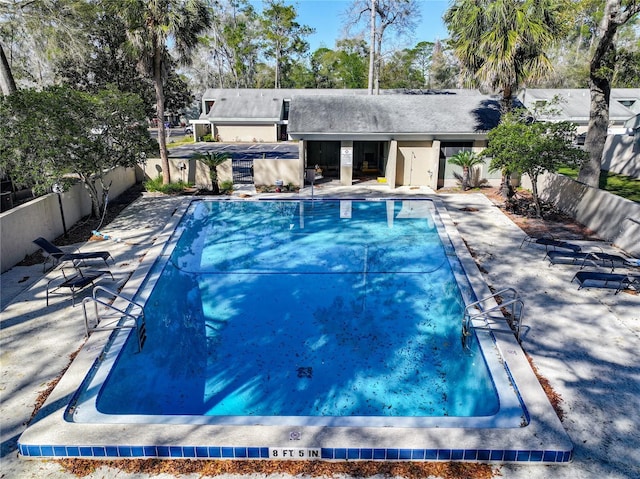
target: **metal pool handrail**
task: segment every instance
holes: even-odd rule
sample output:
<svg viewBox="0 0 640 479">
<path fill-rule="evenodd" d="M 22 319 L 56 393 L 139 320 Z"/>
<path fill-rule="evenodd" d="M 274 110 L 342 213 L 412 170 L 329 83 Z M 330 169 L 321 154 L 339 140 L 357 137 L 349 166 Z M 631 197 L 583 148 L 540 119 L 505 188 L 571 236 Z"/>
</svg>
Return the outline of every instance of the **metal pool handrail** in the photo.
<svg viewBox="0 0 640 479">
<path fill-rule="evenodd" d="M 96 286 L 93 290 L 92 296 L 84 299 L 82 304 L 85 322 L 85 333 L 87 338 L 92 331 L 103 331 L 125 329 L 135 329 L 137 334 L 138 352 L 141 351 L 146 340 L 146 323 L 144 313 L 144 307 L 140 304 L 102 286 Z M 89 316 L 87 310 L 87 303 L 93 303 L 94 307 L 95 326 L 90 329 L 89 322 Z M 112 305 L 116 298 L 125 302 L 128 306 L 126 311 L 118 308 Z M 101 291 L 113 296 L 113 300 L 109 302 L 99 299 L 98 295 Z M 107 325 L 100 327 L 100 322 L 105 319 L 116 319 Z M 138 315 L 134 314 L 131 310 L 137 308 L 139 309 Z M 99 305 L 103 307 L 102 313 L 99 309 Z M 129 323 L 132 319 L 133 324 Z"/>
<path fill-rule="evenodd" d="M 515 333 L 516 338 L 520 343 L 521 339 L 520 334 L 524 312 L 524 302 L 517 291 L 513 288 L 505 288 L 489 296 L 469 304 L 465 307 L 462 323 L 462 330 L 463 344 L 466 340 L 466 337 L 470 335 L 472 329 L 488 330 L 494 332 L 504 332 Z M 496 328 L 497 321 L 502 321 L 506 319 L 501 309 L 511 306 L 510 311 L 513 329 Z M 511 298 L 493 306 L 488 309 L 484 309 L 484 303 L 491 300 L 496 301 L 496 297 L 501 297 L 507 293 L 512 295 Z M 483 326 L 473 324 L 476 319 L 484 320 Z M 492 316 L 491 313 L 500 312 L 500 316 Z M 475 312 L 471 311 L 474 307 L 477 311 Z"/>
</svg>

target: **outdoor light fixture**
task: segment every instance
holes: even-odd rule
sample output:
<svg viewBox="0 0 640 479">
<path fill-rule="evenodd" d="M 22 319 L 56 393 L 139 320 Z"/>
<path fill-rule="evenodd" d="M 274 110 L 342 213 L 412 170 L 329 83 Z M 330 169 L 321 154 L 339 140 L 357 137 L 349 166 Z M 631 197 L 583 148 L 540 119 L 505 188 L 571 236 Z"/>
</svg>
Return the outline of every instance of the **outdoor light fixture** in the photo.
<svg viewBox="0 0 640 479">
<path fill-rule="evenodd" d="M 62 223 L 65 238 L 68 236 L 64 214 L 62 202 L 61 195 L 64 191 L 64 186 L 60 183 L 54 183 L 52 187 L 52 191 L 57 194 Z"/>
</svg>

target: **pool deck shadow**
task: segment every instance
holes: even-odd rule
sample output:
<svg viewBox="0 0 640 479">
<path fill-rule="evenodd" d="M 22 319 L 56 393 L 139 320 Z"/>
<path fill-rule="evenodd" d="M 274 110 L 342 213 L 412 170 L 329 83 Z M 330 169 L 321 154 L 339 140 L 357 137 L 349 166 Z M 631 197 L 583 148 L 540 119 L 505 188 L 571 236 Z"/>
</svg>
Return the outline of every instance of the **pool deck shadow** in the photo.
<svg viewBox="0 0 640 479">
<path fill-rule="evenodd" d="M 542 375 L 563 398 L 564 426 L 575 446 L 573 463 L 559 466 L 504 465 L 499 468 L 503 478 L 625 478 L 640 477 L 640 376 L 638 353 L 640 346 L 640 297 L 626 293 L 615 295 L 608 290 L 584 289 L 579 291 L 571 281 L 577 267 L 558 265 L 551 267 L 543 260 L 544 249 L 537 246 L 519 248 L 524 233 L 481 194 L 436 195 L 447 207 L 452 220 L 483 270 L 486 283 L 497 289 L 514 286 L 525 298 L 527 308 L 523 346 Z M 28 461 L 17 457 L 16 442 L 28 422 L 39 394 L 68 365 L 70 355 L 82 347 L 86 347 L 82 314 L 67 298 L 59 298 L 47 309 L 42 289 L 56 271 L 42 275 L 42 264 L 28 267 L 16 267 L 2 275 L 2 316 L 1 357 L 2 470 L 6 477 L 39 477 L 72 478 L 73 474 L 61 472 L 57 464 L 44 461 Z M 118 286 L 127 282 L 177 209 L 185 204 L 185 198 L 146 196 L 129 206 L 104 232 L 121 241 L 91 242 L 81 246 L 85 251 L 109 249 L 117 260 L 112 269 Z M 314 188 L 314 198 L 431 197 L 431 190 L 403 188 L 391 190 L 383 185 L 350 187 L 324 186 Z M 122 472 L 103 469 L 90 477 L 130 477 Z M 255 195 L 249 199 L 294 197 L 290 194 Z M 308 198 L 312 193 L 306 187 L 296 197 Z M 111 288 L 111 279 L 99 283 Z M 75 365 L 85 371 L 88 365 Z M 471 207 L 476 211 L 462 211 Z"/>
</svg>

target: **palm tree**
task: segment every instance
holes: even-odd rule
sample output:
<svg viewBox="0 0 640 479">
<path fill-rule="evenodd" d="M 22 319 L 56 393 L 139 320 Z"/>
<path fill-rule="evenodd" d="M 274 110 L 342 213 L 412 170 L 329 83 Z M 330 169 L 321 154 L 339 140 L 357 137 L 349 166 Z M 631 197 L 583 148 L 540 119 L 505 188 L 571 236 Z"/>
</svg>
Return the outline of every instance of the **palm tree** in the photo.
<svg viewBox="0 0 640 479">
<path fill-rule="evenodd" d="M 201 161 L 209 167 L 209 173 L 212 184 L 212 191 L 215 195 L 220 193 L 220 188 L 218 182 L 218 174 L 217 167 L 226 161 L 231 159 L 231 157 L 228 153 L 214 152 L 207 152 L 203 153 L 198 153 L 192 156 L 193 158 Z"/>
<path fill-rule="evenodd" d="M 449 163 L 462 167 L 463 172 L 462 177 L 462 187 L 464 191 L 470 189 L 470 172 L 473 167 L 477 165 L 484 164 L 484 160 L 474 152 L 470 151 L 460 151 L 448 159 Z"/>
<path fill-rule="evenodd" d="M 561 8 L 564 0 L 455 0 L 450 8 L 445 12 L 444 19 L 450 34 L 450 43 L 463 67 L 463 72 L 471 83 L 480 85 L 502 93 L 502 111 L 507 112 L 511 110 L 514 95 L 525 80 L 533 80 L 543 77 L 551 71 L 552 66 L 545 52 L 561 34 L 564 28 L 566 15 Z"/>
<path fill-rule="evenodd" d="M 159 120 L 158 135 L 162 165 L 163 184 L 170 184 L 170 177 L 168 155 L 164 122 L 165 103 L 164 88 L 171 61 L 168 44 L 173 45 L 179 61 L 188 64 L 192 51 L 197 46 L 199 37 L 211 24 L 211 15 L 205 0 L 127 0 L 111 1 L 107 0 L 107 4 L 116 9 L 114 13 L 121 16 L 125 24 L 131 52 L 138 60 L 138 68 L 153 81 L 156 98 L 156 114 Z"/>
</svg>

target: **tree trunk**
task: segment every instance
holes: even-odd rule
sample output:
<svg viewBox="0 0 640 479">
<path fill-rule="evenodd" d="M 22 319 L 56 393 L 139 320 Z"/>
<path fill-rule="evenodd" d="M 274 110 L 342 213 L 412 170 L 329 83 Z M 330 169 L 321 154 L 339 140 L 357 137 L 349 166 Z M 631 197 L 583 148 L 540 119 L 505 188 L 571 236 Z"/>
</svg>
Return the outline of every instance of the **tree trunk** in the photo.
<svg viewBox="0 0 640 479">
<path fill-rule="evenodd" d="M 0 84 L 1 90 L 4 96 L 8 96 L 15 92 L 17 89 L 12 73 L 11 69 L 4 51 L 2 44 L 0 42 Z"/>
<path fill-rule="evenodd" d="M 91 216 L 94 218 L 99 218 L 101 215 L 100 209 L 101 209 L 100 201 L 97 189 L 94 180 L 91 175 L 87 176 L 80 174 L 80 179 L 82 183 L 90 197 L 92 206 L 91 211 Z"/>
<path fill-rule="evenodd" d="M 593 77 L 590 80 L 590 115 L 588 129 L 585 141 L 585 149 L 588 154 L 588 159 L 580 168 L 578 177 L 578 181 L 595 188 L 599 188 L 599 179 L 601 168 L 601 161 L 607 136 L 609 117 L 610 85 L 608 80 L 595 81 Z"/>
<path fill-rule="evenodd" d="M 500 191 L 501 195 L 504 199 L 508 201 L 512 198 L 514 194 L 510 179 L 511 172 L 503 169 L 501 178 Z"/>
<path fill-rule="evenodd" d="M 536 212 L 537 217 L 542 218 L 542 213 L 540 204 L 539 200 L 537 182 L 537 175 L 533 175 L 529 174 L 531 180 L 532 186 L 532 195 Z"/>
<path fill-rule="evenodd" d="M 212 182 L 212 193 L 216 195 L 220 194 L 220 190 L 218 182 L 218 178 L 217 165 L 216 167 L 215 165 L 210 167 L 210 178 Z"/>
<path fill-rule="evenodd" d="M 371 0 L 370 25 L 370 44 L 369 61 L 368 84 L 368 92 L 371 96 L 373 94 L 374 82 L 374 72 L 376 53 L 375 49 L 376 17 L 376 0 Z"/>
<path fill-rule="evenodd" d="M 577 180 L 595 188 L 599 188 L 599 179 L 601 167 L 601 161 L 607 136 L 607 132 L 609 121 L 609 108 L 611 88 L 611 73 L 614 67 L 614 37 L 617 30 L 617 24 L 611 22 L 611 17 L 605 14 L 602 26 L 602 34 L 590 63 L 589 87 L 590 91 L 590 110 L 589 123 L 585 143 L 585 150 L 589 153 L 588 161 L 581 166 Z"/>
<path fill-rule="evenodd" d="M 501 101 L 501 114 L 503 115 L 508 113 L 512 110 L 513 106 L 513 90 L 511 85 L 507 85 L 503 87 L 503 95 Z"/>
<path fill-rule="evenodd" d="M 380 76 L 382 65 L 382 59 L 381 55 L 382 47 L 382 41 L 383 31 L 380 31 L 377 36 L 376 40 L 377 44 L 375 54 L 375 66 L 374 71 L 375 81 L 374 79 L 375 87 L 375 94 L 378 95 L 380 94 Z"/>
<path fill-rule="evenodd" d="M 158 138 L 161 161 L 163 182 L 164 186 L 170 184 L 171 180 L 169 165 L 168 152 L 166 141 L 166 134 L 164 122 L 164 115 L 165 107 L 161 58 L 162 53 L 159 46 L 154 57 L 154 85 L 156 97 L 157 114 L 159 122 L 158 129 Z"/>
<path fill-rule="evenodd" d="M 620 0 L 607 0 L 601 26 L 599 40 L 590 63 L 590 76 L 589 83 L 591 100 L 589 125 L 585 142 L 585 148 L 589 155 L 588 161 L 581 166 L 577 180 L 598 189 L 602 155 L 607 136 L 607 131 L 609 120 L 609 106 L 611 86 L 611 79 L 615 65 L 615 45 L 614 40 L 617 29 L 640 11 L 640 3 L 631 2 L 623 8 Z"/>
<path fill-rule="evenodd" d="M 102 191 L 101 200 L 101 206 L 103 211 L 102 211 L 101 215 L 105 212 L 108 206 L 108 200 L 110 189 L 112 185 L 113 181 L 110 181 L 108 185 L 107 186 L 104 182 L 104 177 L 100 176 L 99 179 Z"/>
<path fill-rule="evenodd" d="M 463 167 L 462 180 L 462 187 L 464 191 L 468 190 L 470 189 L 469 184 L 469 176 L 470 171 L 469 167 Z"/>
<path fill-rule="evenodd" d="M 281 83 L 281 47 L 279 42 L 278 42 L 275 49 L 276 51 L 275 77 L 275 84 L 274 88 L 279 90 Z"/>
</svg>

